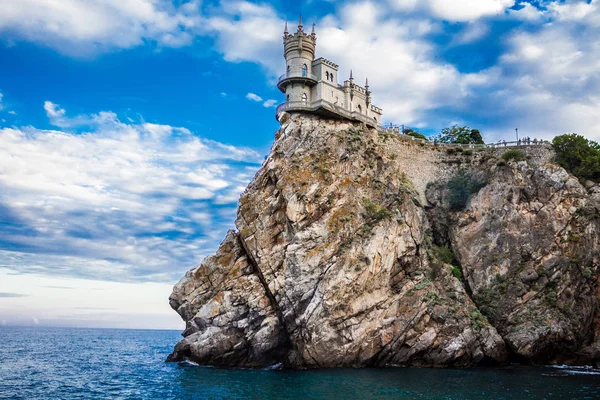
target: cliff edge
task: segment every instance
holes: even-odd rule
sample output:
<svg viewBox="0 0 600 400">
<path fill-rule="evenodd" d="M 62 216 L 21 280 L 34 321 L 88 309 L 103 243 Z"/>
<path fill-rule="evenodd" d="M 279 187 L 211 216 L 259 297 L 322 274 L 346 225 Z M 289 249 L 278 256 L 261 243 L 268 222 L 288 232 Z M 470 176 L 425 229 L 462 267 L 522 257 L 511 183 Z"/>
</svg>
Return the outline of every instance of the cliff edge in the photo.
<svg viewBox="0 0 600 400">
<path fill-rule="evenodd" d="M 542 147 L 527 149 L 528 161 L 503 163 L 498 161 L 498 150 L 448 152 L 442 148 L 419 144 L 357 123 L 328 120 L 309 115 L 283 113 L 271 153 L 240 199 L 235 231 L 230 231 L 216 253 L 188 272 L 174 288 L 169 302 L 186 322 L 186 328 L 169 361 L 189 359 L 200 364 L 233 367 L 264 367 L 276 365 L 295 368 L 411 365 L 422 366 L 464 366 L 508 361 L 589 363 L 598 358 L 598 267 L 600 255 L 600 187 L 586 188 L 561 168 L 548 163 L 552 151 Z M 466 204 L 457 209 L 447 183 L 459 173 L 478 182 Z"/>
</svg>

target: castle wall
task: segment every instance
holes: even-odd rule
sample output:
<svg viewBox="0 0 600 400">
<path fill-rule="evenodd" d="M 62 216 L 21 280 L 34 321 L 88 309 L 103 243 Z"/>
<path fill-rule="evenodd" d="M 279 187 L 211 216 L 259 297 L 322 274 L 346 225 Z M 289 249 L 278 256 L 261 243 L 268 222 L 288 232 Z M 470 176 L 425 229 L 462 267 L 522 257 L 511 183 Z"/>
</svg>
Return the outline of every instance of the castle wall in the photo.
<svg viewBox="0 0 600 400">
<path fill-rule="evenodd" d="M 321 81 L 313 88 L 312 101 L 316 101 L 323 100 L 339 106 L 345 108 L 345 96 L 344 92 L 337 84 L 329 83 L 325 81 Z"/>
<path fill-rule="evenodd" d="M 302 94 L 307 94 L 307 101 L 310 102 L 314 101 L 314 93 L 316 92 L 315 88 L 311 89 L 308 85 L 305 85 L 301 83 L 290 83 L 286 89 L 286 101 L 293 102 L 297 102 L 302 101 Z"/>
</svg>

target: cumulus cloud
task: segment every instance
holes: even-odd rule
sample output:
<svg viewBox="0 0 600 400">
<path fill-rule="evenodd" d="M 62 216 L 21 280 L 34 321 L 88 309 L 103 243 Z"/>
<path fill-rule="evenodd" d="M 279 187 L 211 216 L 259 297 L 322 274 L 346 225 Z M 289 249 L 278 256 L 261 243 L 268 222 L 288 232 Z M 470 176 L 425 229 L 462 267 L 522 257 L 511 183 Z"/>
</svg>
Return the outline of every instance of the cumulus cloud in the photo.
<svg viewBox="0 0 600 400">
<path fill-rule="evenodd" d="M 278 102 L 279 101 L 272 99 L 268 99 L 270 100 L 266 100 L 263 104 L 263 106 L 267 108 L 274 107 Z"/>
<path fill-rule="evenodd" d="M 252 93 L 248 93 L 246 96 L 246 100 L 247 99 L 254 102 L 262 103 L 262 105 L 266 108 L 274 107 L 278 102 L 277 100 L 273 99 L 264 100 L 262 97 L 256 94 Z"/>
<path fill-rule="evenodd" d="M 253 93 L 248 93 L 246 96 L 247 99 L 253 101 L 257 102 L 261 102 L 263 101 L 262 97 L 259 96 Z"/>
<path fill-rule="evenodd" d="M 157 0 L 91 0 L 84 2 L 77 0 L 48 1 L 42 0 L 21 0 L 17 1 L 0 1 L 0 32 L 17 40 L 26 40 L 44 44 L 67 54 L 78 55 L 113 49 L 121 49 L 134 47 L 148 41 L 167 47 L 179 47 L 191 43 L 194 31 L 202 25 L 199 10 L 200 2 L 195 0 L 176 6 L 171 1 Z"/>
<path fill-rule="evenodd" d="M 3 227 L 0 245 L 2 252 L 0 265 L 16 271 L 67 275 L 98 279 L 171 281 L 214 249 L 231 224 L 239 195 L 254 173 L 261 159 L 254 151 L 203 139 L 184 128 L 145 123 L 123 123 L 111 111 L 85 116 L 88 123 L 83 133 L 73 134 L 58 130 L 41 130 L 30 127 L 0 129 L 0 223 Z M 50 118 L 60 118 L 65 125 L 71 125 L 67 112 L 53 102 L 45 102 L 45 108 Z"/>
<path fill-rule="evenodd" d="M 500 15 L 515 4 L 515 0 L 455 0 L 451 1 L 443 0 L 424 0 L 420 1 L 412 0 L 389 0 L 394 8 L 399 11 L 405 12 L 424 11 L 436 18 L 444 20 L 465 22 L 466 21 L 474 21 L 483 17 Z"/>
<path fill-rule="evenodd" d="M 205 22 L 207 33 L 215 36 L 217 50 L 222 53 L 225 60 L 233 62 L 251 61 L 264 66 L 271 79 L 279 75 L 281 61 L 281 37 L 285 20 L 279 18 L 277 13 L 272 6 L 264 4 L 259 5 L 246 1 L 224 2 L 219 14 L 208 16 Z"/>
<path fill-rule="evenodd" d="M 479 111 L 495 117 L 499 130 L 514 131 L 515 127 L 529 136 L 549 139 L 557 135 L 570 132 L 577 132 L 596 140 L 600 139 L 600 115 L 596 112 L 600 107 L 600 78 L 597 73 L 597 67 L 600 63 L 600 41 L 600 12 L 597 1 L 589 3 L 569 1 L 563 3 L 549 3 L 545 9 L 536 11 L 546 23 L 531 28 L 511 32 L 506 35 L 507 50 L 495 66 L 485 73 L 491 86 L 471 99 L 473 105 L 477 103 Z M 532 17 L 533 22 L 539 20 Z"/>
</svg>

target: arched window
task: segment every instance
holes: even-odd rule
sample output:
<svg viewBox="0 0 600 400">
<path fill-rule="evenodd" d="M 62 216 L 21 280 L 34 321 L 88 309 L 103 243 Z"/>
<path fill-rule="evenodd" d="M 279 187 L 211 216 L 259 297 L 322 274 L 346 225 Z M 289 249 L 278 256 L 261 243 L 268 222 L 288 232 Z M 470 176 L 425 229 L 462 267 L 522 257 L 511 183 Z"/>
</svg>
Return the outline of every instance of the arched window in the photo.
<svg viewBox="0 0 600 400">
<path fill-rule="evenodd" d="M 288 64 L 287 69 L 287 73 L 289 76 L 290 71 L 290 67 Z"/>
<path fill-rule="evenodd" d="M 334 82 L 334 76 L 332 72 L 330 75 L 330 78 L 331 82 Z"/>
<path fill-rule="evenodd" d="M 358 105 L 358 112 L 361 113 L 362 113 L 362 109 L 361 105 Z"/>
<path fill-rule="evenodd" d="M 302 69 L 302 76 L 305 77 L 307 76 L 307 71 L 308 69 L 306 64 L 303 64 Z"/>
<path fill-rule="evenodd" d="M 302 97 L 302 102 L 307 102 L 307 97 L 306 93 L 303 93 L 301 99 Z"/>
<path fill-rule="evenodd" d="M 330 75 L 328 71 L 326 71 L 326 78 L 329 82 L 330 78 Z"/>
<path fill-rule="evenodd" d="M 289 102 L 290 101 L 290 97 L 289 93 L 286 97 L 286 101 Z"/>
</svg>

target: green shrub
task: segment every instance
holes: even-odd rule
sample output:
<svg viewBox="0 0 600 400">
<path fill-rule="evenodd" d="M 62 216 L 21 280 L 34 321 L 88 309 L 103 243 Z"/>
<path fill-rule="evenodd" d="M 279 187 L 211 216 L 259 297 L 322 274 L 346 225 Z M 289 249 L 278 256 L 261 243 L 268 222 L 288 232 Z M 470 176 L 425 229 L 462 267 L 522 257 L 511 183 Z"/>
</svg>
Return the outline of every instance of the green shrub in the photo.
<svg viewBox="0 0 600 400">
<path fill-rule="evenodd" d="M 427 141 L 428 141 L 428 138 L 424 135 L 420 133 L 419 132 L 409 128 L 405 128 L 407 129 L 404 129 L 403 134 L 410 136 Z"/>
<path fill-rule="evenodd" d="M 455 211 L 464 209 L 471 195 L 478 192 L 483 187 L 487 184 L 487 183 L 476 178 L 471 174 L 467 173 L 464 169 L 461 168 L 456 175 L 449 180 L 446 186 L 448 190 L 448 196 L 450 208 Z"/>
<path fill-rule="evenodd" d="M 512 149 L 506 151 L 502 154 L 501 159 L 507 162 L 512 160 L 516 162 L 524 161 L 526 159 L 526 155 L 521 150 L 517 149 Z"/>
<path fill-rule="evenodd" d="M 368 219 L 373 220 L 377 222 L 382 220 L 388 217 L 392 214 L 389 210 L 375 203 L 368 199 L 365 199 L 363 203 L 366 212 L 365 217 Z"/>
<path fill-rule="evenodd" d="M 454 277 L 462 281 L 463 279 L 462 272 L 460 268 L 456 266 L 451 266 L 451 272 Z"/>
<path fill-rule="evenodd" d="M 596 182 L 600 182 L 600 144 L 589 140 L 582 136 L 575 134 L 566 134 L 554 138 L 552 142 L 556 155 L 556 162 L 561 166 L 581 180 L 590 180 Z"/>
<path fill-rule="evenodd" d="M 433 248 L 434 256 L 440 261 L 447 264 L 452 264 L 455 258 L 455 256 L 453 252 L 449 247 L 445 246 L 433 246 Z"/>
</svg>

